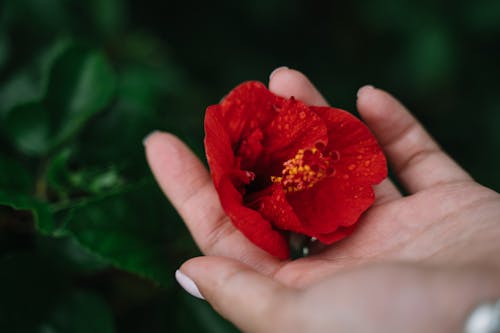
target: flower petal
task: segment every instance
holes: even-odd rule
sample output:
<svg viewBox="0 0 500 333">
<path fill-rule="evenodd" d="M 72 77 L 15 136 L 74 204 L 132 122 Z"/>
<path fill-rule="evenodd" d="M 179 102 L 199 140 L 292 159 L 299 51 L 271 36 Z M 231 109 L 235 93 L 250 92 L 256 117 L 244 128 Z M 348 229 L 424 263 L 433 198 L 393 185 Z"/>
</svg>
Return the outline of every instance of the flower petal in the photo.
<svg viewBox="0 0 500 333">
<path fill-rule="evenodd" d="M 278 165 L 281 171 L 283 162 L 293 157 L 299 149 L 314 147 L 317 142 L 321 142 L 326 145 L 328 140 L 327 133 L 327 128 L 323 120 L 315 113 L 311 111 L 309 106 L 293 98 L 285 100 L 278 111 L 278 114 L 264 130 L 265 137 L 263 143 L 265 155 L 262 158 L 261 164 L 267 168 Z"/>
<path fill-rule="evenodd" d="M 377 141 L 366 125 L 349 113 L 340 109 L 328 107 L 311 107 L 311 109 L 323 119 L 328 129 L 328 145 L 326 149 L 329 151 L 337 151 L 339 154 L 339 160 L 335 164 L 336 176 L 348 175 L 351 182 L 373 184 L 377 184 L 387 177 L 387 163 L 384 155 Z"/>
<path fill-rule="evenodd" d="M 358 224 L 356 224 L 346 227 L 339 227 L 338 229 L 331 233 L 325 234 L 320 234 L 314 235 L 319 241 L 327 245 L 339 241 L 353 233 Z"/>
<path fill-rule="evenodd" d="M 228 177 L 223 177 L 217 189 L 223 207 L 235 227 L 241 231 L 250 241 L 272 255 L 280 259 L 287 259 L 289 256 L 289 250 L 287 241 L 284 233 L 273 228 L 270 222 L 264 218 L 261 214 L 254 210 L 244 206 L 242 202 L 242 195 L 234 186 Z"/>
<path fill-rule="evenodd" d="M 233 149 L 237 149 L 236 145 L 240 143 L 241 139 L 248 136 L 257 128 L 262 128 L 276 115 L 275 108 L 276 104 L 284 99 L 271 93 L 262 82 L 252 81 L 248 81 L 239 85 L 230 92 L 220 103 L 220 111 L 230 137 L 231 142 L 233 145 Z"/>
<path fill-rule="evenodd" d="M 272 188 L 265 190 L 270 195 L 262 196 L 258 204 L 258 209 L 262 216 L 271 222 L 275 226 L 283 230 L 292 231 L 298 233 L 304 233 L 305 231 L 301 223 L 286 198 L 285 192 L 280 184 L 275 184 L 270 187 Z"/>
<path fill-rule="evenodd" d="M 241 160 L 241 168 L 245 170 L 254 170 L 259 157 L 264 149 L 262 144 L 263 134 L 261 128 L 255 128 L 249 135 L 241 140 L 238 148 L 236 152 L 236 156 Z"/>
<path fill-rule="evenodd" d="M 348 180 L 334 176 L 326 178 L 308 190 L 297 192 L 287 194 L 287 199 L 301 222 L 308 235 L 313 235 L 331 233 L 341 226 L 350 226 L 357 222 L 360 216 L 374 201 L 374 193 L 371 184 L 360 184 L 356 182 L 351 182 Z"/>
<path fill-rule="evenodd" d="M 262 216 L 268 220 L 275 226 L 281 229 L 307 235 L 311 237 L 315 237 L 324 244 L 331 244 L 344 238 L 351 234 L 355 229 L 357 225 L 356 223 L 348 226 L 344 226 L 336 224 L 332 227 L 333 229 L 326 233 L 320 231 L 318 232 L 313 232 L 313 228 L 311 226 L 301 222 L 288 202 L 286 198 L 286 194 L 282 187 L 276 184 L 271 187 L 273 188 L 263 191 L 271 194 L 262 197 L 259 203 L 259 207 L 258 209 Z M 320 230 L 323 228 L 317 228 L 314 224 L 315 230 Z M 357 222 L 358 218 L 353 221 Z"/>
<path fill-rule="evenodd" d="M 218 105 L 207 107 L 204 124 L 205 130 L 205 140 L 204 140 L 207 159 L 215 187 L 219 183 L 222 176 L 229 173 L 237 167 L 234 153 L 231 146 L 231 142 L 229 134 L 225 126 L 222 117 L 222 113 Z"/>
</svg>

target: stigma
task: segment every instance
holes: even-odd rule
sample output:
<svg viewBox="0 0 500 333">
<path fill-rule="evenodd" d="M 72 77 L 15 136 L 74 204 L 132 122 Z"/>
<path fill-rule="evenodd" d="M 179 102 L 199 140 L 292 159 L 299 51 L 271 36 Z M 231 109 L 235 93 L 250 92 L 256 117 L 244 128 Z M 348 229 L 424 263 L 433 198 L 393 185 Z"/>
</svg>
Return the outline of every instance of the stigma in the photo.
<svg viewBox="0 0 500 333">
<path fill-rule="evenodd" d="M 314 147 L 315 148 L 299 149 L 294 157 L 283 163 L 283 169 L 280 176 L 271 176 L 271 181 L 274 183 L 281 183 L 286 193 L 297 192 L 311 188 L 317 183 L 326 177 L 334 175 L 334 169 L 332 165 L 334 160 L 329 154 L 325 155 L 318 148 Z"/>
</svg>

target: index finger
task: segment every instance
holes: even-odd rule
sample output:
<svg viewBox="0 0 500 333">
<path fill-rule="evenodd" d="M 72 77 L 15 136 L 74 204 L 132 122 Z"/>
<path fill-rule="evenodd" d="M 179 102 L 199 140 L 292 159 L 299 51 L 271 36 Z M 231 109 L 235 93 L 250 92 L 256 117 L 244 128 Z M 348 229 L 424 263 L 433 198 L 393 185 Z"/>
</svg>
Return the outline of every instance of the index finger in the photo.
<svg viewBox="0 0 500 333">
<path fill-rule="evenodd" d="M 213 185 L 211 177 L 204 166 L 194 154 L 183 142 L 173 135 L 168 133 L 154 132 L 145 139 L 144 143 L 148 162 L 155 177 L 161 188 L 184 221 L 198 246 L 204 254 L 230 257 L 241 261 L 264 273 L 271 274 L 276 268 L 278 261 L 262 250 L 254 245 L 241 233 L 234 226 L 221 207 L 218 195 Z"/>
</svg>

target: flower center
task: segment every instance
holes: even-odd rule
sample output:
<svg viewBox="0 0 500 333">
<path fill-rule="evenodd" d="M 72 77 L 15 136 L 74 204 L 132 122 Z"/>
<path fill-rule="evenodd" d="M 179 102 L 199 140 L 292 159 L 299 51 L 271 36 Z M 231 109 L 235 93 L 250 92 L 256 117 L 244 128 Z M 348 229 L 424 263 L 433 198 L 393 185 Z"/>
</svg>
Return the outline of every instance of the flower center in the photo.
<svg viewBox="0 0 500 333">
<path fill-rule="evenodd" d="M 308 149 L 299 149 L 294 157 L 283 163 L 282 176 L 271 176 L 271 181 L 274 183 L 281 183 L 286 193 L 302 191 L 312 187 L 318 182 L 324 178 L 333 174 L 334 170 L 332 164 L 335 158 L 331 156 L 326 156 L 317 148 L 310 148 Z"/>
</svg>

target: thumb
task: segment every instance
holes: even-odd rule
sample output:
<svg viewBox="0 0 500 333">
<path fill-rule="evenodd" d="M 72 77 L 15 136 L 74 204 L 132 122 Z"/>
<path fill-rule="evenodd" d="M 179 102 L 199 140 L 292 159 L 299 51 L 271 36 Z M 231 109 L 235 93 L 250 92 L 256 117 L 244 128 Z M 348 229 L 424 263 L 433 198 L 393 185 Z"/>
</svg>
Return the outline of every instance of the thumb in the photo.
<svg viewBox="0 0 500 333">
<path fill-rule="evenodd" d="M 194 258 L 184 263 L 176 273 L 176 277 L 180 285 L 194 296 L 205 299 L 212 305 L 214 309 L 245 332 L 283 331 L 285 324 L 289 325 L 291 320 L 294 316 L 290 314 L 291 305 L 296 303 L 294 299 L 297 295 L 294 290 L 283 285 L 266 276 L 259 273 L 242 263 L 229 258 L 205 256 Z"/>
</svg>

